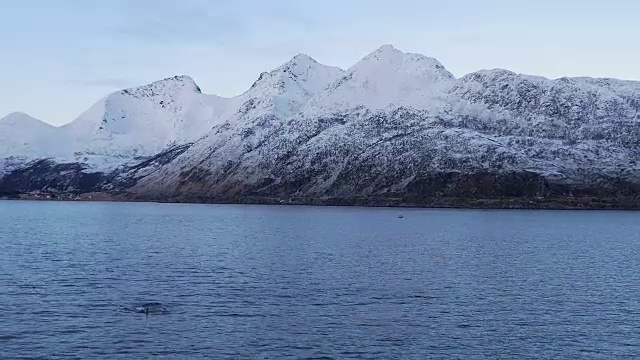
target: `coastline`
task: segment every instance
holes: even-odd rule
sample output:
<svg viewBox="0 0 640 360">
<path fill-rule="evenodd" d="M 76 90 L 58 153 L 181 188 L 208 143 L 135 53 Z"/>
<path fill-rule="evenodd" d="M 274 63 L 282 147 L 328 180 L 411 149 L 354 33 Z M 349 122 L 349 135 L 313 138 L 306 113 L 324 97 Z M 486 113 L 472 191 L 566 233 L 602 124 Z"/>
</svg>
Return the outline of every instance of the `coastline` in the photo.
<svg viewBox="0 0 640 360">
<path fill-rule="evenodd" d="M 84 194 L 15 194 L 0 196 L 0 200 L 62 201 L 83 201 L 170 203 L 203 204 L 231 204 L 297 206 L 341 206 L 364 207 L 415 208 L 484 209 L 561 210 L 617 210 L 636 211 L 640 210 L 640 199 L 619 197 L 611 198 L 585 197 L 537 197 L 501 198 L 462 198 L 458 197 L 392 198 L 368 197 L 341 198 L 331 197 L 300 197 L 286 198 L 257 196 L 227 197 L 169 197 L 165 198 L 133 196 L 126 194 L 96 193 Z"/>
</svg>

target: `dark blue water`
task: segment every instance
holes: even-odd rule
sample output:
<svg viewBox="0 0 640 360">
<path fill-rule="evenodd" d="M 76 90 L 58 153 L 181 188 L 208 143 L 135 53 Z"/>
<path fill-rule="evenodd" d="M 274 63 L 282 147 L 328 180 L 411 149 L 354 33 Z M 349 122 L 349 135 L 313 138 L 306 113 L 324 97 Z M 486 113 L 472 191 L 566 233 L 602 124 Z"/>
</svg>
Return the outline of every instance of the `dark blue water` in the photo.
<svg viewBox="0 0 640 360">
<path fill-rule="evenodd" d="M 640 356 L 640 212 L 508 211 L 428 210 L 97 203 L 17 202 L 0 202 L 0 359 L 8 358 L 243 358 L 274 359 L 293 358 L 380 359 L 471 358 L 616 358 Z M 146 315 L 122 309 L 151 301 L 160 301 L 169 311 L 160 315 Z"/>
</svg>

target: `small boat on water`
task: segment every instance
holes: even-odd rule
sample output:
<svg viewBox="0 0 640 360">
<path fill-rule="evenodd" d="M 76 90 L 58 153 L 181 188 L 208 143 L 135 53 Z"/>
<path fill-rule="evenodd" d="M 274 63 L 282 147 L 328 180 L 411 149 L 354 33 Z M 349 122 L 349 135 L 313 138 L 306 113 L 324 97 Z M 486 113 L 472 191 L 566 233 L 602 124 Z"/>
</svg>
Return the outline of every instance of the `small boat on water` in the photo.
<svg viewBox="0 0 640 360">
<path fill-rule="evenodd" d="M 398 218 L 404 218 L 404 215 L 398 215 Z"/>
</svg>

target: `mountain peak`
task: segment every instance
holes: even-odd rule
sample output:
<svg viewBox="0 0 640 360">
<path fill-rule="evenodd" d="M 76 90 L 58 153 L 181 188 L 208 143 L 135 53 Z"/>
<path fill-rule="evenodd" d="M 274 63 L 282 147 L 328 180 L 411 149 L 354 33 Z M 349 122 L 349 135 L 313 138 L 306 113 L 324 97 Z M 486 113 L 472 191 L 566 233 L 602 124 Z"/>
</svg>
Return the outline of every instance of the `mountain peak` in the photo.
<svg viewBox="0 0 640 360">
<path fill-rule="evenodd" d="M 405 57 L 412 54 L 405 53 L 399 50 L 392 45 L 387 44 L 380 47 L 372 52 L 366 56 L 358 63 L 356 65 L 363 62 L 384 62 L 401 61 Z"/>
<path fill-rule="evenodd" d="M 261 73 L 259 77 L 252 86 L 251 90 L 258 88 L 263 88 L 276 89 L 278 93 L 283 93 L 291 90 L 291 87 L 300 87 L 307 95 L 315 93 L 319 91 L 332 81 L 343 71 L 340 68 L 324 65 L 307 55 L 302 53 L 295 56 L 290 60 L 272 71 Z"/>
<path fill-rule="evenodd" d="M 201 89 L 190 76 L 184 75 L 179 75 L 170 77 L 150 83 L 146 85 L 126 89 L 121 92 L 124 94 L 139 97 L 147 97 L 169 92 L 180 92 L 186 90 L 191 90 L 198 93 L 201 93 Z"/>
<path fill-rule="evenodd" d="M 6 115 L 6 116 L 1 119 L 2 120 L 17 119 L 31 117 L 27 114 L 22 112 L 13 112 Z"/>
<path fill-rule="evenodd" d="M 336 68 L 321 64 L 311 57 L 305 54 L 301 53 L 296 55 L 290 60 L 277 68 L 270 73 L 289 73 L 295 76 L 299 76 L 308 74 L 314 71 L 321 71 L 327 68 Z"/>
<path fill-rule="evenodd" d="M 384 44 L 376 50 L 375 49 L 374 53 L 402 53 L 402 51 L 401 51 L 396 48 L 391 44 Z"/>
<path fill-rule="evenodd" d="M 453 75 L 445 69 L 443 65 L 436 59 L 417 53 L 405 53 L 391 45 L 387 44 L 382 46 L 373 52 L 366 56 L 359 62 L 349 69 L 359 71 L 381 67 L 385 67 L 394 71 L 408 71 L 418 73 L 428 72 L 433 74 L 433 80 L 454 80 Z"/>
<path fill-rule="evenodd" d="M 173 82 L 186 83 L 190 84 L 191 83 L 195 84 L 195 83 L 194 79 L 187 75 L 174 75 L 176 76 L 166 78 L 155 82 L 155 83 L 164 82 Z"/>
<path fill-rule="evenodd" d="M 421 108 L 438 105 L 433 100 L 439 98 L 450 87 L 454 84 L 455 78 L 435 59 L 419 54 L 402 52 L 391 45 L 384 45 L 365 57 L 353 66 L 344 74 L 327 87 L 327 96 L 318 102 L 319 106 L 327 108 L 338 106 L 349 106 L 353 107 L 362 105 L 372 108 L 384 108 L 388 106 L 409 106 Z"/>
<path fill-rule="evenodd" d="M 318 63 L 317 61 L 308 55 L 303 53 L 300 53 L 296 55 L 290 60 L 290 64 L 291 62 L 300 63 Z"/>
<path fill-rule="evenodd" d="M 33 123 L 41 123 L 50 126 L 52 126 L 23 112 L 13 112 L 0 119 L 0 122 L 10 124 L 16 124 L 20 123 L 24 124 Z"/>
<path fill-rule="evenodd" d="M 202 92 L 199 86 L 198 86 L 193 78 L 187 75 L 177 75 L 172 77 L 169 77 L 151 84 L 164 83 L 177 84 L 183 87 L 194 89 L 196 92 L 200 93 Z"/>
</svg>

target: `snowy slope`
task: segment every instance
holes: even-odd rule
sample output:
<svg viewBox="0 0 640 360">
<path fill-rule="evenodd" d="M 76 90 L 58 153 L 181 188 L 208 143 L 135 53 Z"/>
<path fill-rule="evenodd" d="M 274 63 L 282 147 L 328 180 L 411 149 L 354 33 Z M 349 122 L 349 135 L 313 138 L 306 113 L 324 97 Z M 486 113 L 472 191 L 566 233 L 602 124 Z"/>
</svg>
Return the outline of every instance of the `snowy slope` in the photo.
<svg viewBox="0 0 640 360">
<path fill-rule="evenodd" d="M 438 107 L 441 103 L 441 98 L 445 91 L 454 85 L 455 79 L 437 60 L 420 54 L 404 53 L 389 45 L 384 45 L 348 69 L 345 73 L 330 84 L 321 95 L 311 101 L 308 111 L 323 112 L 329 112 L 341 109 L 363 106 L 371 110 L 408 106 L 420 109 Z"/>
<path fill-rule="evenodd" d="M 295 114 L 312 98 L 323 91 L 328 85 L 345 72 L 337 67 L 323 65 L 305 54 L 299 54 L 288 62 L 269 72 L 263 72 L 249 90 L 232 100 L 235 106 L 239 106 L 236 116 L 240 118 L 248 116 L 259 116 L 267 114 L 271 114 L 279 118 L 284 118 Z"/>
<path fill-rule="evenodd" d="M 16 112 L 8 115 L 0 120 L 0 176 L 34 159 L 54 157 L 70 157 L 72 146 L 69 138 L 58 128 L 23 113 Z"/>
<path fill-rule="evenodd" d="M 225 103 L 223 98 L 202 94 L 199 88 L 189 76 L 177 76 L 152 83 L 142 87 L 128 89 L 111 94 L 97 103 L 75 120 L 61 129 L 72 136 L 76 140 L 79 152 L 91 155 L 128 157 L 149 156 L 159 152 L 171 144 L 189 142 L 194 140 L 208 131 L 219 120 L 219 116 L 224 110 Z"/>
<path fill-rule="evenodd" d="M 481 71 L 456 80 L 437 60 L 420 55 L 404 53 L 389 46 L 383 46 L 362 60 L 304 101 L 301 86 L 288 78 L 254 95 L 252 104 L 269 104 L 242 112 L 241 121 L 232 121 L 217 127 L 170 163 L 146 173 L 133 190 L 142 194 L 192 195 L 210 197 L 249 194 L 272 196 L 365 196 L 385 194 L 417 194 L 445 186 L 436 193 L 461 190 L 455 184 L 445 185 L 452 174 L 493 174 L 507 192 L 517 193 L 518 183 L 510 185 L 511 174 L 524 181 L 540 184 L 548 180 L 587 188 L 602 186 L 611 179 L 640 184 L 640 131 L 638 113 L 640 83 L 588 78 L 551 80 L 499 70 Z M 273 101 L 285 93 L 295 106 L 279 107 Z M 477 184 L 462 184 L 463 191 L 480 191 Z M 528 174 L 535 174 L 542 179 L 531 179 Z"/>
<path fill-rule="evenodd" d="M 237 196 L 249 194 L 268 196 L 359 196 L 406 195 L 415 196 L 466 195 L 507 196 L 542 194 L 545 187 L 613 194 L 633 193 L 640 182 L 640 82 L 585 78 L 546 79 L 498 69 L 479 71 L 457 79 L 436 60 L 419 54 L 405 53 L 386 44 L 346 70 L 320 64 L 302 53 L 272 71 L 262 73 L 249 90 L 231 99 L 203 94 L 191 78 L 183 76 L 166 79 L 142 87 L 124 90 L 107 96 L 66 127 L 45 130 L 36 124 L 18 139 L 30 139 L 39 133 L 54 132 L 45 138 L 62 138 L 73 147 L 73 160 L 106 171 L 124 165 L 116 183 L 107 184 L 107 189 L 126 188 L 141 196 Z M 7 154 L 25 152 L 32 147 L 15 141 L 0 149 Z M 42 149 L 56 149 L 56 141 Z"/>
<path fill-rule="evenodd" d="M 200 89 L 189 76 L 175 76 L 140 87 L 122 90 L 111 94 L 99 101 L 69 124 L 57 128 L 19 113 L 11 114 L 0 122 L 0 158 L 13 158 L 13 161 L 2 161 L 15 168 L 32 160 L 43 158 L 51 158 L 60 163 L 81 163 L 94 170 L 109 171 L 138 158 L 154 155 L 170 146 L 194 141 L 205 134 L 216 124 L 220 123 L 229 100 L 217 96 L 201 94 Z"/>
<path fill-rule="evenodd" d="M 239 161 L 249 147 L 254 147 L 269 140 L 274 130 L 284 125 L 287 119 L 298 116 L 309 100 L 323 93 L 328 85 L 341 75 L 344 71 L 338 68 L 323 65 L 306 55 L 301 54 L 270 72 L 263 72 L 247 92 L 229 100 L 226 120 L 220 125 L 216 126 L 187 151 L 193 155 L 193 162 L 198 158 L 207 158 L 209 154 L 215 153 L 220 154 L 222 163 L 218 165 Z"/>
<path fill-rule="evenodd" d="M 50 157 L 68 153 L 69 149 L 69 143 L 65 137 L 64 132 L 57 128 L 23 113 L 16 112 L 8 115 L 0 120 L 0 154 L 16 157 Z"/>
<path fill-rule="evenodd" d="M 0 127 L 0 136 L 8 137 L 0 147 L 0 158 L 17 157 L 31 160 L 44 157 L 52 157 L 61 162 L 75 162 L 84 163 L 97 170 L 106 171 L 133 161 L 137 158 L 152 156 L 169 147 L 195 141 L 209 132 L 214 125 L 244 118 L 247 113 L 255 114 L 276 113 L 285 118 L 295 112 L 313 96 L 341 73 L 341 69 L 320 64 L 306 55 L 301 54 L 269 73 L 263 73 L 251 88 L 243 94 L 230 99 L 204 94 L 189 76 L 178 76 L 161 80 L 147 85 L 115 92 L 100 100 L 71 123 L 58 128 L 40 122 L 25 120 L 17 133 L 11 127 L 19 116 L 13 114 L 4 121 L 7 125 Z"/>
</svg>

